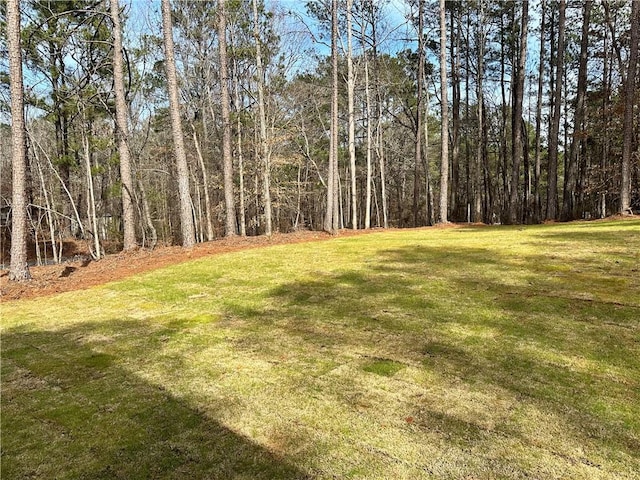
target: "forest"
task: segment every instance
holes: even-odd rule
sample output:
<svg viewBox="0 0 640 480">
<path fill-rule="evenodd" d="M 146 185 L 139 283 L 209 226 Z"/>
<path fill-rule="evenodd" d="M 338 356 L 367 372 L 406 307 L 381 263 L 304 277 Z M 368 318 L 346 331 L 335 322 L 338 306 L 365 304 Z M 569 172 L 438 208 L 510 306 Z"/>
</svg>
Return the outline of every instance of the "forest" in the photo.
<svg viewBox="0 0 640 480">
<path fill-rule="evenodd" d="M 1 4 L 0 157 L 3 254 L 11 244 L 11 278 L 28 279 L 27 248 L 36 249 L 38 262 L 61 262 L 63 240 L 71 237 L 86 241 L 95 260 L 109 251 L 176 243 L 188 246 L 226 236 L 253 236 L 306 229 L 325 230 L 416 227 L 451 222 L 522 224 L 601 218 L 640 210 L 640 162 L 638 156 L 638 33 L 640 1 L 536 1 L 318 0 L 303 2 L 251 0 L 186 1 L 8 0 Z"/>
</svg>

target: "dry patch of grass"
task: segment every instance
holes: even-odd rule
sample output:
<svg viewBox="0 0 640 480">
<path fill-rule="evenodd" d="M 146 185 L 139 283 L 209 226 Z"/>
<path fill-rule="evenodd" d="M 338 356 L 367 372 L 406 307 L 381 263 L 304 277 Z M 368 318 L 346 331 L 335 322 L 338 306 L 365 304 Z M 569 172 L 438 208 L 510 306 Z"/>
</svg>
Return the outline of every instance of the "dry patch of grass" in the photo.
<svg viewBox="0 0 640 480">
<path fill-rule="evenodd" d="M 513 227 L 386 232 L 320 243 L 273 247 L 194 261 L 88 291 L 29 301 L 7 302 L 2 306 L 2 474 L 10 478 L 512 478 L 636 479 L 640 470 L 640 221 Z"/>
</svg>

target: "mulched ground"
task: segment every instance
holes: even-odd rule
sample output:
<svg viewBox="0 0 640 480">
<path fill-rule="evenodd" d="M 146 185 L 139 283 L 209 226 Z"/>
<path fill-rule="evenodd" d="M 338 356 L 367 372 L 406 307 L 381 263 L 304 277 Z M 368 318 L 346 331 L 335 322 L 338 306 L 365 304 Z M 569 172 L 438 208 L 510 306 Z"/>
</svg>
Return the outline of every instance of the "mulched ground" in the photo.
<svg viewBox="0 0 640 480">
<path fill-rule="evenodd" d="M 1 301 L 39 297 L 57 293 L 84 289 L 144 272 L 202 257 L 264 246 L 326 240 L 335 237 L 324 232 L 310 231 L 300 231 L 292 233 L 275 234 L 270 237 L 263 236 L 226 238 L 198 244 L 189 250 L 179 246 L 159 247 L 152 249 L 140 249 L 106 256 L 98 261 L 89 261 L 87 253 L 76 247 L 74 254 L 78 260 L 65 262 L 57 265 L 35 266 L 30 268 L 33 279 L 27 282 L 17 283 L 8 281 L 8 270 L 0 270 L 0 297 Z M 342 230 L 336 235 L 342 237 L 371 233 L 373 230 L 365 231 Z"/>
<path fill-rule="evenodd" d="M 88 251 L 79 241 L 64 250 L 72 252 L 78 260 L 55 265 L 31 267 L 32 281 L 20 283 L 8 282 L 8 270 L 0 269 L 0 301 L 39 297 L 62 292 L 80 290 L 193 259 L 230 252 L 273 245 L 325 240 L 333 238 L 360 235 L 380 231 L 380 229 L 364 230 L 355 230 L 342 229 L 334 236 L 324 232 L 314 231 L 301 231 L 283 234 L 278 233 L 271 236 L 241 237 L 226 238 L 198 244 L 189 250 L 179 246 L 157 247 L 153 250 L 144 249 L 108 255 L 98 261 L 88 261 Z M 599 222 L 622 219 L 636 219 L 640 216 L 615 215 L 593 222 Z M 439 228 L 454 228 L 471 224 L 461 224 L 449 223 L 430 227 L 421 227 L 426 229 Z M 479 227 L 485 224 L 472 224 Z"/>
</svg>

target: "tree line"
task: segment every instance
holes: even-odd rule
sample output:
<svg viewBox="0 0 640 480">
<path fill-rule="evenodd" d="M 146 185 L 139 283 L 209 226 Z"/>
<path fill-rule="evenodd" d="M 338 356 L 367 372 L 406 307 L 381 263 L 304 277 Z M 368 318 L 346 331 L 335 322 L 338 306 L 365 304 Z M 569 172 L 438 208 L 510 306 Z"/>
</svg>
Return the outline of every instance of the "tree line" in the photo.
<svg viewBox="0 0 640 480">
<path fill-rule="evenodd" d="M 288 11 L 291 4 L 258 0 L 162 1 L 145 10 L 120 0 L 8 0 L 1 6 L 0 26 L 6 61 L 0 75 L 0 107 L 9 120 L 1 125 L 2 204 L 4 245 L 11 230 L 11 279 L 28 279 L 27 247 L 35 249 L 39 260 L 62 261 L 64 238 L 84 238 L 97 260 L 110 248 L 125 249 L 179 243 L 187 247 L 222 236 L 261 235 L 305 229 L 413 227 L 448 222 L 518 223 L 597 218 L 640 209 L 638 142 L 638 33 L 640 1 L 540 1 L 314 0 Z"/>
</svg>

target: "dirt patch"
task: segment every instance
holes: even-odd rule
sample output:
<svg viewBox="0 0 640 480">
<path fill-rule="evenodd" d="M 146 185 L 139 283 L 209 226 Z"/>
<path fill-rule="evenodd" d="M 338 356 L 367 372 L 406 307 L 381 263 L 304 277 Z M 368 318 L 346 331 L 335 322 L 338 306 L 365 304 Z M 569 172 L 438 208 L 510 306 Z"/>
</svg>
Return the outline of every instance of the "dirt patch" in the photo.
<svg viewBox="0 0 640 480">
<path fill-rule="evenodd" d="M 88 261 L 88 252 L 75 251 L 78 260 L 65 262 L 57 265 L 39 266 L 31 267 L 32 281 L 17 283 L 8 281 L 8 270 L 0 270 L 0 297 L 3 301 L 30 298 L 83 289 L 128 277 L 137 274 L 198 258 L 230 252 L 273 245 L 325 240 L 336 237 L 323 232 L 307 231 L 300 231 L 292 233 L 275 234 L 270 237 L 263 236 L 253 237 L 232 237 L 198 244 L 189 250 L 179 246 L 157 247 L 153 250 L 141 249 L 106 256 L 98 261 Z M 336 235 L 342 237 L 370 233 L 376 230 L 362 231 L 342 230 Z"/>
</svg>

